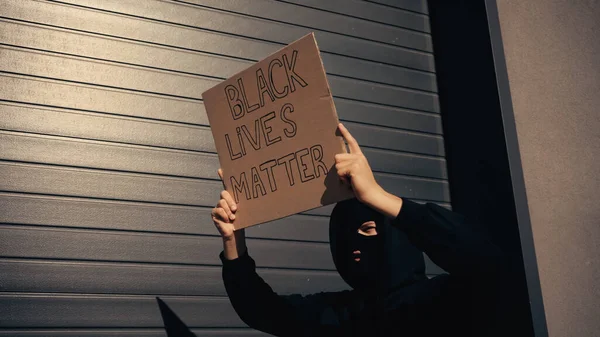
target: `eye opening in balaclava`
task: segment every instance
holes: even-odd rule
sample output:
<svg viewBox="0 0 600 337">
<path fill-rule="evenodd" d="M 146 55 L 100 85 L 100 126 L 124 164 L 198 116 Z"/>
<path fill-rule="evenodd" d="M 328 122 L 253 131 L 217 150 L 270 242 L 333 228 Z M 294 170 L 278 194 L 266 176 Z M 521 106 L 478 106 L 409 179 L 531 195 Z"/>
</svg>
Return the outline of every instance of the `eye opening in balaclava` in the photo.
<svg viewBox="0 0 600 337">
<path fill-rule="evenodd" d="M 354 198 L 338 202 L 331 213 L 329 230 L 330 238 L 330 248 L 335 265 L 342 278 L 354 289 L 360 291 L 387 291 L 395 287 L 421 280 L 426 278 L 424 261 L 422 253 L 410 243 L 404 233 L 397 229 L 392 227 L 389 219 Z M 357 231 L 361 225 L 369 221 L 375 221 L 377 235 L 367 236 L 361 234 Z M 353 253 L 356 249 L 360 251 L 360 261 L 355 261 Z"/>
</svg>

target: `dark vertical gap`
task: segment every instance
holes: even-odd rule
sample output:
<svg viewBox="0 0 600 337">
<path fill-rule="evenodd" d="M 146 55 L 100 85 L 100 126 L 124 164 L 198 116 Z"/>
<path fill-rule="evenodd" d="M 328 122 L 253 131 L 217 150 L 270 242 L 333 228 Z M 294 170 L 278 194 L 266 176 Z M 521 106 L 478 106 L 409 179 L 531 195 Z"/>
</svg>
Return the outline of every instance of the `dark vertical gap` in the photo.
<svg viewBox="0 0 600 337">
<path fill-rule="evenodd" d="M 501 325 L 512 336 L 533 336 L 531 314 L 516 210 L 503 124 L 485 5 L 484 1 L 463 0 L 459 1 L 429 0 L 429 11 L 445 146 L 452 209 L 463 214 L 472 221 L 479 224 L 506 253 L 510 260 L 510 274 L 505 284 L 505 294 L 503 303 L 490 303 L 490 309 L 499 308 Z"/>
</svg>

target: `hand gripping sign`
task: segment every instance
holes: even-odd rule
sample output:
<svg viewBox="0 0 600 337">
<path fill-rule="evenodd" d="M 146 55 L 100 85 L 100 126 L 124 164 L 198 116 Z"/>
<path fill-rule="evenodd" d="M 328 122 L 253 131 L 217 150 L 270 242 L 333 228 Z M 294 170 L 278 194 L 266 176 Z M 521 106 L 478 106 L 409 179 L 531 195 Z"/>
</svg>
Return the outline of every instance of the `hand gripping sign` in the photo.
<svg viewBox="0 0 600 337">
<path fill-rule="evenodd" d="M 311 33 L 296 41 L 210 89 L 202 94 L 223 173 L 223 184 L 238 204 L 234 226 L 239 229 L 273 220 L 352 197 L 352 193 L 347 185 L 342 184 L 334 169 L 334 155 L 346 152 L 342 137 L 335 133 L 339 122 L 314 35 Z"/>
</svg>

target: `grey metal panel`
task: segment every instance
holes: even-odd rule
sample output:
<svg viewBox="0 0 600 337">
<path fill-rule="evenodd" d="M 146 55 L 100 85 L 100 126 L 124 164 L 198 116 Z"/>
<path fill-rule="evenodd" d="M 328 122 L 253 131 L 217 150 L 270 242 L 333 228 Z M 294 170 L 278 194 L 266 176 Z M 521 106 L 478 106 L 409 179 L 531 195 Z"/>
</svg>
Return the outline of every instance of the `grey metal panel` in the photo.
<svg viewBox="0 0 600 337">
<path fill-rule="evenodd" d="M 175 0 L 179 2 L 199 5 L 233 12 L 246 15 L 297 25 L 303 27 L 310 28 L 352 36 L 399 46 L 407 47 L 432 52 L 431 38 L 428 34 L 402 29 L 389 25 L 384 25 L 323 11 L 315 10 L 310 8 L 263 0 Z"/>
<path fill-rule="evenodd" d="M 413 49 L 431 50 L 430 36 L 418 30 L 428 30 L 428 16 L 366 2 L 348 1 L 335 11 L 325 7 L 341 0 L 301 6 L 262 0 L 252 5 L 278 9 L 264 14 L 264 19 L 167 1 L 107 1 L 73 0 L 69 2 L 109 9 L 96 10 L 54 1 L 7 0 L 0 3 L 0 57 L 6 61 L 0 67 L 0 210 L 0 268 L 11 272 L 0 275 L 0 291 L 10 292 L 0 296 L 0 312 L 16 329 L 0 329 L 0 336 L 69 336 L 164 335 L 154 295 L 186 295 L 166 301 L 189 325 L 205 328 L 193 331 L 199 336 L 261 335 L 244 328 L 231 330 L 208 327 L 243 327 L 224 296 L 217 255 L 223 248 L 208 214 L 222 187 L 214 172 L 218 164 L 204 108 L 199 95 L 203 89 L 259 60 L 316 27 L 317 37 L 340 115 L 363 146 L 378 179 L 391 191 L 420 201 L 433 200 L 448 208 L 448 195 L 432 53 Z M 327 239 L 331 205 L 247 229 L 250 252 L 259 265 L 261 274 L 277 291 L 307 293 L 346 287 L 333 270 Z M 251 13 L 241 2 L 205 0 L 228 11 Z M 442 272 L 428 261 L 429 274 Z M 111 292 L 138 296 L 110 296 Z M 69 332 L 65 327 L 82 327 Z"/>
<path fill-rule="evenodd" d="M 0 57 L 4 62 L 0 63 L 0 71 L 13 72 L 25 75 L 85 83 L 92 83 L 98 85 L 194 99 L 201 99 L 201 93 L 219 83 L 217 79 L 121 64 L 111 62 L 94 60 L 58 54 L 11 47 L 0 47 Z M 393 86 L 371 83 L 358 80 L 330 76 L 329 81 L 334 96 L 374 102 L 388 105 L 404 107 L 434 112 L 439 112 L 439 108 L 436 94 L 399 88 Z M 220 67 L 217 62 L 214 67 Z"/>
<path fill-rule="evenodd" d="M 111 62 L 85 59 L 83 58 L 52 53 L 36 51 L 12 47 L 0 46 L 0 57 L 3 61 L 0 65 L 0 71 L 19 73 L 23 75 L 31 75 L 48 78 L 87 83 L 105 86 L 155 93 L 171 95 L 188 98 L 201 99 L 201 93 L 220 82 L 216 79 L 139 67 L 130 65 L 116 64 Z"/>
<path fill-rule="evenodd" d="M 218 235 L 210 236 L 140 233 L 113 231 L 47 228 L 11 225 L 0 225 L 0 257 L 59 259 L 97 261 L 110 261 L 207 265 L 221 265 L 218 255 L 223 249 L 223 243 Z M 249 251 L 256 260 L 258 266 L 265 267 L 305 269 L 335 270 L 328 245 L 324 243 L 248 239 Z"/>
<path fill-rule="evenodd" d="M 369 164 L 374 171 L 391 173 L 404 174 L 414 176 L 447 179 L 446 164 L 444 158 L 423 156 L 414 154 L 406 154 L 385 150 L 365 148 L 362 150 L 369 162 Z"/>
<path fill-rule="evenodd" d="M 24 295 L 20 294 L 0 294 L 0 314 L 3 318 L 0 322 L 0 328 L 32 328 L 95 327 L 100 328 L 113 327 L 117 328 L 126 327 L 147 327 L 162 328 L 164 325 L 155 296 L 62 295 L 54 294 L 50 296 L 43 294 Z M 247 327 L 236 314 L 227 298 L 211 297 L 160 297 L 177 316 L 189 327 Z"/>
<path fill-rule="evenodd" d="M 357 140 L 361 146 L 370 147 L 374 147 L 399 151 L 403 151 L 440 156 L 444 156 L 444 150 L 443 137 L 436 135 L 432 135 L 403 131 L 397 129 L 358 124 L 356 123 L 345 123 L 348 129 Z"/>
<path fill-rule="evenodd" d="M 79 337 L 83 336 L 94 337 L 122 337 L 126 336 L 141 337 L 168 337 L 164 328 L 144 329 L 91 329 L 87 328 L 71 329 L 41 329 L 5 329 L 7 330 L 0 329 L 0 336 L 23 337 Z M 260 337 L 271 336 L 255 330 L 242 328 L 232 329 L 221 329 L 208 328 L 204 329 L 190 329 L 195 336 L 200 337 L 232 337 L 237 336 Z"/>
<path fill-rule="evenodd" d="M 4 102 L 0 102 L 0 113 L 4 114 L 0 122 L 0 127 L 6 130 L 98 140 L 141 145 L 146 145 L 178 149 L 214 152 L 215 148 L 211 132 L 207 127 L 176 124 L 165 122 L 147 120 L 87 112 L 34 106 Z M 385 148 L 390 141 L 396 143 L 390 148 L 400 151 L 418 152 L 431 155 L 441 155 L 443 149 L 440 137 L 388 128 L 381 128 L 354 123 L 346 123 L 358 130 L 365 129 L 364 133 L 374 130 L 378 130 L 398 138 L 389 138 L 372 135 L 364 145 Z M 364 108 L 360 110 L 357 105 L 357 109 L 349 109 L 339 115 L 344 120 L 347 112 L 351 114 L 349 120 L 357 120 L 360 113 L 371 115 L 366 120 L 384 124 L 384 118 L 399 120 L 393 116 L 393 110 Z M 428 115 L 420 116 L 416 114 L 415 118 L 406 118 L 408 126 L 424 126 L 420 129 L 428 129 L 429 124 L 438 124 L 440 118 L 430 119 Z M 166 110 L 163 119 L 171 116 Z M 206 117 L 205 113 L 198 112 L 197 115 L 201 115 Z M 359 141 L 366 139 L 361 134 Z M 401 141 L 406 139 L 411 143 L 405 143 Z M 6 77 L 0 77 L 1 82 Z M 409 113 L 406 117 L 413 117 Z M 400 122 L 390 124 L 402 124 Z"/>
<path fill-rule="evenodd" d="M 61 109 L 47 108 L 40 108 L 35 106 L 0 102 L 0 111 L 3 117 L 0 121 L 1 129 L 33 133 L 55 135 L 141 145 L 157 146 L 165 148 L 216 152 L 211 132 L 208 127 L 196 126 L 133 118 Z M 169 115 L 165 111 L 165 116 Z"/>
<path fill-rule="evenodd" d="M 108 13 L 97 12 L 75 7 L 59 5 L 55 3 L 26 0 L 9 0 L 2 3 L 4 16 L 10 18 L 95 33 L 164 45 L 237 57 L 253 60 L 258 60 L 281 48 L 280 44 L 265 42 L 261 44 L 246 38 L 225 35 L 212 32 L 202 32 L 196 29 L 140 19 Z"/>
<path fill-rule="evenodd" d="M 341 98 L 334 98 L 336 108 L 339 118 L 343 120 L 397 128 L 407 130 L 412 130 L 435 134 L 442 134 L 442 128 L 440 114 L 426 113 L 413 111 L 363 102 L 352 101 Z"/>
<path fill-rule="evenodd" d="M 325 68 L 328 74 L 332 74 L 387 84 L 400 86 L 408 88 L 413 88 L 431 92 L 437 92 L 437 83 L 435 74 L 417 70 L 402 68 L 374 62 L 342 56 L 325 53 L 321 53 L 322 60 Z"/>
<path fill-rule="evenodd" d="M 166 177 L 143 174 L 112 172 L 90 169 L 60 167 L 36 164 L 27 164 L 7 162 L 0 162 L 0 190 L 7 191 L 69 196 L 90 197 L 96 198 L 150 202 L 213 207 L 217 201 L 222 185 L 220 181 L 173 177 Z M 401 176 L 386 177 L 376 174 L 376 179 L 385 179 L 389 188 L 400 195 L 410 198 L 441 201 L 448 201 L 446 194 L 447 186 L 441 181 L 433 183 L 427 180 Z"/>
<path fill-rule="evenodd" d="M 25 133 L 5 131 L 0 131 L 0 141 L 3 145 L 0 149 L 0 158 L 13 161 L 82 167 L 176 176 L 218 179 L 216 171 L 219 167 L 219 161 L 215 153 L 202 153 L 125 144 L 118 144 L 113 142 L 95 141 Z M 441 158 L 434 158 L 383 150 L 365 148 L 364 152 L 369 161 L 371 168 L 376 172 L 382 172 L 434 178 L 446 178 L 445 161 Z"/>
<path fill-rule="evenodd" d="M 364 0 L 366 1 L 385 5 L 401 9 L 405 9 L 419 13 L 428 14 L 428 9 L 426 0 Z"/>
<path fill-rule="evenodd" d="M 210 208 L 170 205 L 161 205 L 142 203 L 67 197 L 46 196 L 12 193 L 0 193 L 0 205 L 3 211 L 0 215 L 0 222 L 6 223 L 86 228 L 173 233 L 216 235 L 217 232 L 210 220 Z M 247 237 L 253 237 L 322 242 L 328 242 L 328 218 L 305 215 L 293 215 L 273 222 L 268 225 L 261 225 L 247 229 Z"/>
<path fill-rule="evenodd" d="M 1 74 L 0 79 L 0 100 L 14 101 L 90 111 L 102 112 L 121 115 L 137 116 L 155 119 L 177 121 L 195 124 L 208 124 L 204 110 L 204 106 L 200 101 L 128 91 L 96 86 L 24 76 Z"/>
<path fill-rule="evenodd" d="M 247 59 L 257 61 L 260 57 L 249 57 L 236 50 L 206 50 L 244 58 L 239 59 L 204 53 L 188 49 L 207 48 L 203 44 L 189 45 L 187 40 L 179 41 L 176 37 L 163 41 L 158 41 L 159 45 L 89 33 L 4 19 L 0 19 L 0 43 L 107 60 L 216 77 L 228 77 L 244 69 L 253 62 Z M 345 56 L 322 53 L 321 55 L 328 74 L 337 75 L 435 92 L 437 88 L 435 75 L 431 73 L 357 59 Z M 171 31 L 179 29 L 154 23 L 156 31 L 142 31 L 143 35 L 134 38 L 153 42 L 157 33 L 167 29 Z M 250 41 L 263 56 L 277 49 L 276 46 L 262 41 Z M 125 25 L 118 31 L 109 33 L 127 37 L 128 27 L 120 16 L 111 21 L 111 26 Z M 20 17 L 13 7 L 7 15 Z M 196 37 L 211 33 L 196 31 L 192 36 Z M 96 31 L 104 33 L 103 27 L 97 27 Z M 61 22 L 51 22 L 55 24 L 68 24 Z M 24 20 L 30 18 L 23 15 Z M 225 35 L 222 39 L 228 39 Z"/>
<path fill-rule="evenodd" d="M 335 77 L 329 77 L 328 79 L 333 96 L 388 105 L 397 107 L 401 107 L 431 112 L 439 112 L 439 104 L 437 94 L 409 89 L 405 89 L 394 86 L 364 82 L 357 80 Z"/>
<path fill-rule="evenodd" d="M 314 30 L 236 14 L 177 3 L 168 3 L 152 0 L 148 0 L 143 7 L 135 0 L 105 0 L 100 2 L 92 0 L 64 0 L 63 2 L 71 3 L 97 9 L 107 10 L 165 22 L 252 38 L 287 44 Z M 416 51 L 389 45 L 322 31 L 315 31 L 315 35 L 321 50 L 328 52 L 366 59 L 374 61 L 403 66 L 410 66 L 417 69 L 430 71 L 434 69 L 432 54 L 428 51 Z"/>
<path fill-rule="evenodd" d="M 160 177 L 140 174 L 111 172 L 87 169 L 62 168 L 53 166 L 0 162 L 0 190 L 7 191 L 59 195 L 142 201 L 203 206 L 211 206 L 215 205 L 223 185 L 219 181 L 213 181 L 185 178 Z"/>
<path fill-rule="evenodd" d="M 156 121 L 133 119 L 124 117 L 65 110 L 32 108 L 28 106 L 0 103 L 0 111 L 5 116 L 0 121 L 0 125 L 3 129 L 35 133 L 110 141 L 141 145 L 147 145 L 178 149 L 216 152 L 211 131 L 206 127 L 175 124 Z M 443 138 L 439 136 L 368 125 L 351 122 L 346 122 L 347 126 L 362 146 L 411 152 L 437 156 L 444 156 Z"/>
<path fill-rule="evenodd" d="M 410 12 L 387 7 L 380 6 L 359 0 L 329 0 L 325 1 L 319 0 L 276 0 L 285 3 L 292 3 L 312 8 L 320 9 L 331 12 L 347 15 L 351 17 L 364 19 L 389 25 L 403 27 L 425 32 L 430 32 L 429 17 Z"/>
<path fill-rule="evenodd" d="M 58 293 L 74 293 L 152 295 L 227 296 L 222 279 L 222 271 L 220 266 L 182 266 L 129 263 L 47 261 L 14 259 L 15 260 L 0 259 L 0 288 L 3 292 Z M 258 269 L 258 274 L 279 294 L 309 294 L 321 291 L 338 291 L 349 289 L 337 272 L 329 271 Z"/>
<path fill-rule="evenodd" d="M 231 35 L 225 35 L 208 31 L 204 31 L 184 26 L 176 26 L 165 23 L 100 12 L 86 10 L 76 7 L 64 6 L 51 3 L 42 3 L 29 0 L 6 0 L 3 4 L 3 16 L 16 19 L 90 32 L 94 32 L 114 36 L 164 45 L 237 57 L 253 60 L 259 60 L 281 48 L 281 44 L 267 42 L 259 43 L 255 40 Z M 394 51 L 389 57 L 393 57 L 398 65 L 433 72 L 433 58 L 425 53 L 411 52 L 409 56 Z"/>
<path fill-rule="evenodd" d="M 47 329 L 40 328 L 36 329 L 0 329 L 0 336 L 23 337 L 79 337 L 83 336 L 94 337 L 124 337 L 128 336 L 137 337 L 168 337 L 164 328 L 128 329 L 107 328 L 99 329 L 82 328 L 74 329 Z M 264 333 L 248 328 L 225 329 L 223 328 L 207 328 L 203 329 L 190 329 L 195 336 L 200 337 L 233 337 L 237 336 L 260 337 L 271 336 Z"/>
<path fill-rule="evenodd" d="M 157 174 L 190 177 L 219 179 L 217 172 L 219 161 L 216 154 L 156 148 L 147 146 L 142 146 L 76 139 L 60 137 L 0 131 L 0 158 L 13 161 L 72 166 Z"/>
<path fill-rule="evenodd" d="M 153 44 L 93 34 L 47 26 L 9 20 L 0 20 L 0 42 L 5 44 L 55 52 L 139 65 L 217 77 L 226 77 L 241 71 L 254 62 L 242 59 L 236 59 L 189 50 L 185 50 Z M 257 42 L 258 47 L 265 42 Z"/>
<path fill-rule="evenodd" d="M 0 193 L 0 206 L 3 211 L 0 214 L 0 223 L 24 224 L 63 227 L 72 227 L 151 232 L 160 233 L 172 233 L 214 235 L 219 234 L 212 223 L 210 213 L 212 208 L 169 205 L 160 205 L 136 202 L 128 202 L 67 197 L 47 196 L 13 193 Z M 293 215 L 276 221 L 270 224 L 246 229 L 248 237 L 324 242 L 328 242 L 328 218 L 305 215 Z"/>
</svg>

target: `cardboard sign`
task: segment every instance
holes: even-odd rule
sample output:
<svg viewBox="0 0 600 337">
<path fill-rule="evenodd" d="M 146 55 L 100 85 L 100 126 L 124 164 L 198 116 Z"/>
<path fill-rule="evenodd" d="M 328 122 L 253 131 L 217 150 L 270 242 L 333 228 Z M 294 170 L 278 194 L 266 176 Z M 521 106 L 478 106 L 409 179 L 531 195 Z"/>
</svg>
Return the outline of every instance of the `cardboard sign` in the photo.
<svg viewBox="0 0 600 337">
<path fill-rule="evenodd" d="M 235 199 L 238 205 L 234 227 L 238 229 L 273 220 L 352 197 L 350 188 L 341 182 L 334 167 L 334 154 L 346 152 L 343 140 L 337 129 L 338 121 L 337 115 L 315 38 L 311 33 L 210 89 L 202 94 L 222 169 L 225 188 Z"/>
</svg>

